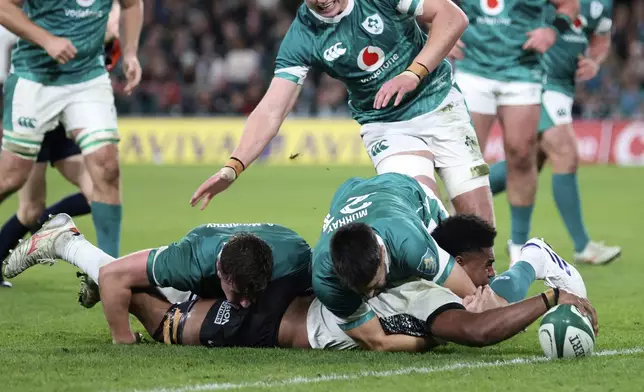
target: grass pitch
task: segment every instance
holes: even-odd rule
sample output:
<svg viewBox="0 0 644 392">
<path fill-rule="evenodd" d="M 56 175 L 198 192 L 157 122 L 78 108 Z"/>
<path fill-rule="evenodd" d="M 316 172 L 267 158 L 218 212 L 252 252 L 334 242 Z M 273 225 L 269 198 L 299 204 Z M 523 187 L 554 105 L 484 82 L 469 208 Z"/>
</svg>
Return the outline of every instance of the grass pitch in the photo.
<svg viewBox="0 0 644 392">
<path fill-rule="evenodd" d="M 89 311 L 76 304 L 77 282 L 74 268 L 62 261 L 53 267 L 37 266 L 13 281 L 15 288 L 0 291 L 0 391 L 196 391 L 242 389 L 326 391 L 418 390 L 501 391 L 534 390 L 563 391 L 636 391 L 644 389 L 644 316 L 641 291 L 644 272 L 641 232 L 643 220 L 644 168 L 584 167 L 579 176 L 586 222 L 592 238 L 623 246 L 623 257 L 608 267 L 578 267 L 587 284 L 589 295 L 599 314 L 600 330 L 595 349 L 604 355 L 573 361 L 543 361 L 535 326 L 501 345 L 483 349 L 472 349 L 450 345 L 428 354 L 401 354 L 260 349 L 208 349 L 192 347 L 170 347 L 155 343 L 126 347 L 113 347 L 100 305 Z M 194 226 L 210 222 L 276 222 L 295 229 L 314 246 L 334 190 L 349 176 L 372 176 L 371 168 L 342 167 L 253 167 L 226 193 L 214 199 L 207 211 L 189 208 L 188 201 L 194 189 L 216 169 L 211 167 L 127 166 L 123 168 L 124 210 L 122 253 L 163 245 L 178 239 Z M 549 172 L 545 172 L 541 177 L 532 235 L 544 236 L 565 259 L 572 257 L 572 245 L 552 201 Z M 496 250 L 498 271 L 504 271 L 508 263 L 503 244 L 509 235 L 508 207 L 504 195 L 494 199 L 499 233 Z M 49 203 L 75 190 L 52 170 L 49 177 Z M 90 241 L 95 239 L 90 217 L 75 220 Z M 15 211 L 16 202 L 14 198 L 0 206 L 2 222 Z M 533 294 L 542 289 L 541 283 L 534 283 Z"/>
</svg>

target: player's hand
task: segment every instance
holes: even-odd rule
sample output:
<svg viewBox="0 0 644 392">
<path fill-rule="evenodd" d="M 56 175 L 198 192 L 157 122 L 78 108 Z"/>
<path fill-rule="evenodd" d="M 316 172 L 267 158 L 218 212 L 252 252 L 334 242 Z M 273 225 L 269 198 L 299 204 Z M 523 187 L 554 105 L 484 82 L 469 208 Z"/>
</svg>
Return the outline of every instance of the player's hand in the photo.
<svg viewBox="0 0 644 392">
<path fill-rule="evenodd" d="M 586 81 L 594 78 L 597 74 L 600 68 L 600 65 L 592 59 L 584 56 L 579 54 L 576 73 L 575 78 L 579 81 Z"/>
<path fill-rule="evenodd" d="M 540 53 L 544 53 L 555 43 L 557 38 L 557 34 L 553 28 L 549 27 L 541 27 L 527 33 L 528 39 L 523 46 L 523 50 L 532 50 L 536 51 Z"/>
<path fill-rule="evenodd" d="M 385 108 L 389 103 L 391 99 L 395 96 L 394 107 L 398 106 L 406 93 L 410 92 L 416 89 L 420 82 L 419 78 L 409 72 L 403 72 L 385 83 L 380 89 L 376 95 L 373 107 L 377 109 Z"/>
<path fill-rule="evenodd" d="M 588 300 L 577 296 L 564 290 L 560 290 L 558 304 L 568 304 L 577 307 L 582 314 L 590 318 L 591 323 L 593 327 L 594 332 L 597 337 L 598 333 L 598 322 L 596 310 L 594 308 Z"/>
<path fill-rule="evenodd" d="M 493 309 L 507 305 L 507 302 L 500 298 L 488 285 L 477 288 L 475 294 L 468 296 L 463 299 L 463 304 L 468 311 L 476 313 L 481 313 L 491 309 Z"/>
<path fill-rule="evenodd" d="M 139 84 L 141 79 L 142 70 L 140 64 L 136 55 L 125 55 L 123 59 L 123 69 L 126 77 L 127 83 L 124 89 L 125 95 L 130 95 Z"/>
<path fill-rule="evenodd" d="M 452 49 L 450 51 L 447 56 L 449 59 L 456 60 L 460 60 L 464 59 L 464 54 L 463 50 L 465 47 L 464 43 L 459 39 Z"/>
<path fill-rule="evenodd" d="M 226 190 L 232 183 L 234 179 L 221 170 L 212 176 L 201 185 L 193 195 L 190 201 L 191 206 L 195 207 L 201 200 L 202 202 L 200 209 L 204 210 L 214 196 Z"/>
<path fill-rule="evenodd" d="M 54 59 L 61 64 L 65 64 L 74 58 L 77 54 L 77 50 L 70 40 L 62 37 L 52 36 L 49 40 L 45 45 L 44 48 L 48 55 Z"/>
</svg>

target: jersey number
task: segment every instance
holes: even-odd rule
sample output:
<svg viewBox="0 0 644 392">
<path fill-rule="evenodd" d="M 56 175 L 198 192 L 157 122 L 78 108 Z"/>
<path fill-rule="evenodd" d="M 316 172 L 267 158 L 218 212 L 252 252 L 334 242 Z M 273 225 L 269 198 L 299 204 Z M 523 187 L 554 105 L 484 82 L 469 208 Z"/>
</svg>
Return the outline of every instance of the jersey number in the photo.
<svg viewBox="0 0 644 392">
<path fill-rule="evenodd" d="M 341 214 L 349 215 L 367 208 L 373 203 L 371 202 L 364 202 L 368 197 L 374 194 L 374 193 L 369 194 L 355 197 L 348 198 L 346 206 L 340 210 Z"/>
</svg>

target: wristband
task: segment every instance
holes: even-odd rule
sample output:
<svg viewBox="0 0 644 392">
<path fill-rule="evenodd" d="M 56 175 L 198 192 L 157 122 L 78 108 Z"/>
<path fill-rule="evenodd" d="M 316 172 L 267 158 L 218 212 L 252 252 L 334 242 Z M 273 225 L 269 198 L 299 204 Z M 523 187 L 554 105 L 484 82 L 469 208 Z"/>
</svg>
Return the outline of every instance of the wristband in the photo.
<svg viewBox="0 0 644 392">
<path fill-rule="evenodd" d="M 414 77 L 418 79 L 419 83 L 421 79 L 421 77 L 420 76 L 413 72 L 409 70 L 406 70 L 402 72 L 401 75 L 406 74 L 407 74 Z"/>
<path fill-rule="evenodd" d="M 427 76 L 428 74 L 429 76 L 429 71 L 427 67 L 422 64 L 418 62 L 412 62 L 414 63 L 410 64 L 406 70 L 414 74 L 421 80 Z"/>
<path fill-rule="evenodd" d="M 557 305 L 558 305 L 559 297 L 559 291 L 558 287 L 553 289 L 547 290 L 547 291 L 541 294 L 543 300 L 548 310 Z"/>
<path fill-rule="evenodd" d="M 242 161 L 235 157 L 230 157 L 225 166 L 233 169 L 235 173 L 235 178 L 239 176 L 245 169 L 245 166 Z"/>
<path fill-rule="evenodd" d="M 560 34 L 564 34 L 562 33 L 566 32 L 569 28 L 570 30 L 571 20 L 567 15 L 563 14 L 557 14 L 557 15 L 552 25 L 558 32 Z"/>
</svg>

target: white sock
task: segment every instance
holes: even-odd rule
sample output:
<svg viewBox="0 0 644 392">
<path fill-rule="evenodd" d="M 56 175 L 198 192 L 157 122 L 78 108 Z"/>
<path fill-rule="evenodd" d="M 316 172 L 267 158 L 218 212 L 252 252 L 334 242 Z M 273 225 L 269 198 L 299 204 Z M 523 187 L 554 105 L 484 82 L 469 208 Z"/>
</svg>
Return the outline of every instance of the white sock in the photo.
<svg viewBox="0 0 644 392">
<path fill-rule="evenodd" d="M 58 256 L 77 267 L 89 276 L 94 282 L 98 283 L 99 270 L 103 266 L 115 260 L 115 259 L 98 248 L 85 239 L 83 235 L 70 235 L 71 239 L 64 234 L 65 238 L 59 238 L 54 245 Z"/>
</svg>

